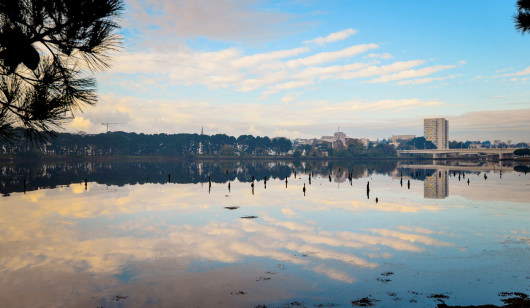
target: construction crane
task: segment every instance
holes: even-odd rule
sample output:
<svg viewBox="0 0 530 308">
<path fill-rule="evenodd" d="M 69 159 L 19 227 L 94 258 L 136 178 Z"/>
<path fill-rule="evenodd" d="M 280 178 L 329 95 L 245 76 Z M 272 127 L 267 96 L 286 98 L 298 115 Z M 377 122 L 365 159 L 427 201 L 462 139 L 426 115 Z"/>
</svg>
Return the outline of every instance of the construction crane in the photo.
<svg viewBox="0 0 530 308">
<path fill-rule="evenodd" d="M 101 124 L 106 126 L 106 131 L 109 132 L 109 125 L 124 124 L 120 122 L 103 122 L 105 123 L 101 123 Z"/>
</svg>

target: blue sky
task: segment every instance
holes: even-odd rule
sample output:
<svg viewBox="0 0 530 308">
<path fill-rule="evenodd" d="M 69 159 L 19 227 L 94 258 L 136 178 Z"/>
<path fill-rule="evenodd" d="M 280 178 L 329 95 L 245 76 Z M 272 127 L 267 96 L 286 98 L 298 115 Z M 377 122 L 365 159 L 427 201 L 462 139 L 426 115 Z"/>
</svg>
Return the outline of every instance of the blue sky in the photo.
<svg viewBox="0 0 530 308">
<path fill-rule="evenodd" d="M 145 0 L 127 0 L 120 31 L 124 40 L 123 49 L 113 56 L 113 68 L 97 75 L 100 98 L 98 105 L 87 109 L 68 125 L 67 131 L 105 132 L 101 122 L 120 122 L 110 129 L 150 133 L 200 132 L 202 125 L 206 134 L 224 133 L 237 136 L 243 134 L 308 138 L 332 134 L 338 127 L 350 137 L 386 138 L 394 134 L 423 134 L 423 117 L 444 117 L 449 120 L 451 140 L 495 140 L 530 141 L 530 63 L 528 57 L 530 38 L 515 31 L 512 20 L 516 1 L 339 1 Z"/>
</svg>

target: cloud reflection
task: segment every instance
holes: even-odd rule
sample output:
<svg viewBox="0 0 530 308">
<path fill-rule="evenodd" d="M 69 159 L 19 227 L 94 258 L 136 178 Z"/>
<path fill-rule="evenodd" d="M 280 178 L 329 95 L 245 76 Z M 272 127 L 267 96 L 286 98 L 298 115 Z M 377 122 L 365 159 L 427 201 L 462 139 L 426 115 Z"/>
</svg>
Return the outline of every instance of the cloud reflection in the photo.
<svg viewBox="0 0 530 308">
<path fill-rule="evenodd" d="M 270 181 L 266 192 L 282 189 L 285 200 L 270 203 L 270 195 L 259 189 L 254 196 L 246 191 L 248 186 L 234 182 L 231 197 L 225 197 L 226 192 L 216 185 L 210 195 L 198 184 L 176 185 L 160 185 L 154 184 L 117 187 L 89 183 L 87 191 L 76 186 L 33 191 L 26 194 L 17 193 L 3 200 L 0 218 L 0 269 L 4 278 L 25 275 L 18 278 L 25 283 L 37 272 L 59 277 L 76 274 L 88 275 L 94 289 L 100 282 L 95 277 L 111 277 L 112 284 L 120 286 L 119 277 L 151 277 L 153 268 L 164 262 L 172 270 L 168 272 L 178 280 L 184 272 L 195 271 L 198 263 L 207 262 L 207 272 L 214 272 L 222 265 L 242 266 L 253 260 L 264 259 L 273 264 L 287 264 L 339 282 L 354 283 L 356 269 L 375 269 L 380 265 L 378 260 L 388 258 L 397 251 L 419 252 L 431 247 L 452 245 L 431 237 L 439 232 L 418 228 L 372 228 L 352 230 L 348 227 L 323 229 L 311 215 L 323 211 L 359 211 L 363 203 L 358 201 L 341 203 L 338 199 L 324 204 L 322 198 L 306 199 L 309 203 L 299 203 L 299 189 L 285 189 L 282 182 Z M 251 220 L 238 218 L 248 213 L 257 215 L 259 219 Z M 236 204 L 242 207 L 236 211 L 227 211 L 223 207 Z M 431 207 L 410 206 L 417 211 L 432 211 Z M 201 275 L 185 274 L 195 284 Z M 411 211 L 407 208 L 395 206 L 393 210 Z M 0 297 L 10 296 L 0 290 Z M 388 211 L 389 205 L 383 205 L 384 211 Z M 264 275 L 249 270 L 255 275 Z"/>
</svg>

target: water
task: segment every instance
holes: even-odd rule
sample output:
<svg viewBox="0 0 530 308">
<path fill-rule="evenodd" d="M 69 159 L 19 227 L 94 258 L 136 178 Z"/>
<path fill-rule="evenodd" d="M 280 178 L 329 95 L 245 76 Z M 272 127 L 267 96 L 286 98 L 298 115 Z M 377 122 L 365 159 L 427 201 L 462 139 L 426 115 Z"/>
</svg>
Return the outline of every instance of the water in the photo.
<svg viewBox="0 0 530 308">
<path fill-rule="evenodd" d="M 442 301 L 450 305 L 502 304 L 500 292 L 530 293 L 530 174 L 514 171 L 513 165 L 478 163 L 452 163 L 459 166 L 430 165 L 426 163 L 369 162 L 365 163 L 339 162 L 219 162 L 187 163 L 166 161 L 143 163 L 64 163 L 1 165 L 0 230 L 0 307 L 251 307 L 262 305 L 269 307 L 302 306 L 315 307 L 352 306 L 352 302 L 367 298 L 377 307 L 434 307 Z M 253 191 L 251 185 L 252 175 L 255 179 Z"/>
</svg>

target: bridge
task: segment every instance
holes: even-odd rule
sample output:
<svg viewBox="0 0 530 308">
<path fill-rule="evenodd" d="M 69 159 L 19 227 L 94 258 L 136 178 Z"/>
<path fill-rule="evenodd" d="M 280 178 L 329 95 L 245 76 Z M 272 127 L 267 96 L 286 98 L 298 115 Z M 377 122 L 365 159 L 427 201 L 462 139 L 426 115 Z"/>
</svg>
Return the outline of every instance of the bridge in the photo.
<svg viewBox="0 0 530 308">
<path fill-rule="evenodd" d="M 398 157 L 404 154 L 432 154 L 433 159 L 440 159 L 447 158 L 447 156 L 457 157 L 467 155 L 478 155 L 482 154 L 493 155 L 498 155 L 499 159 L 500 160 L 512 158 L 514 152 L 518 148 L 483 148 L 473 149 L 468 148 L 464 149 L 435 149 L 413 150 L 397 150 Z"/>
</svg>

